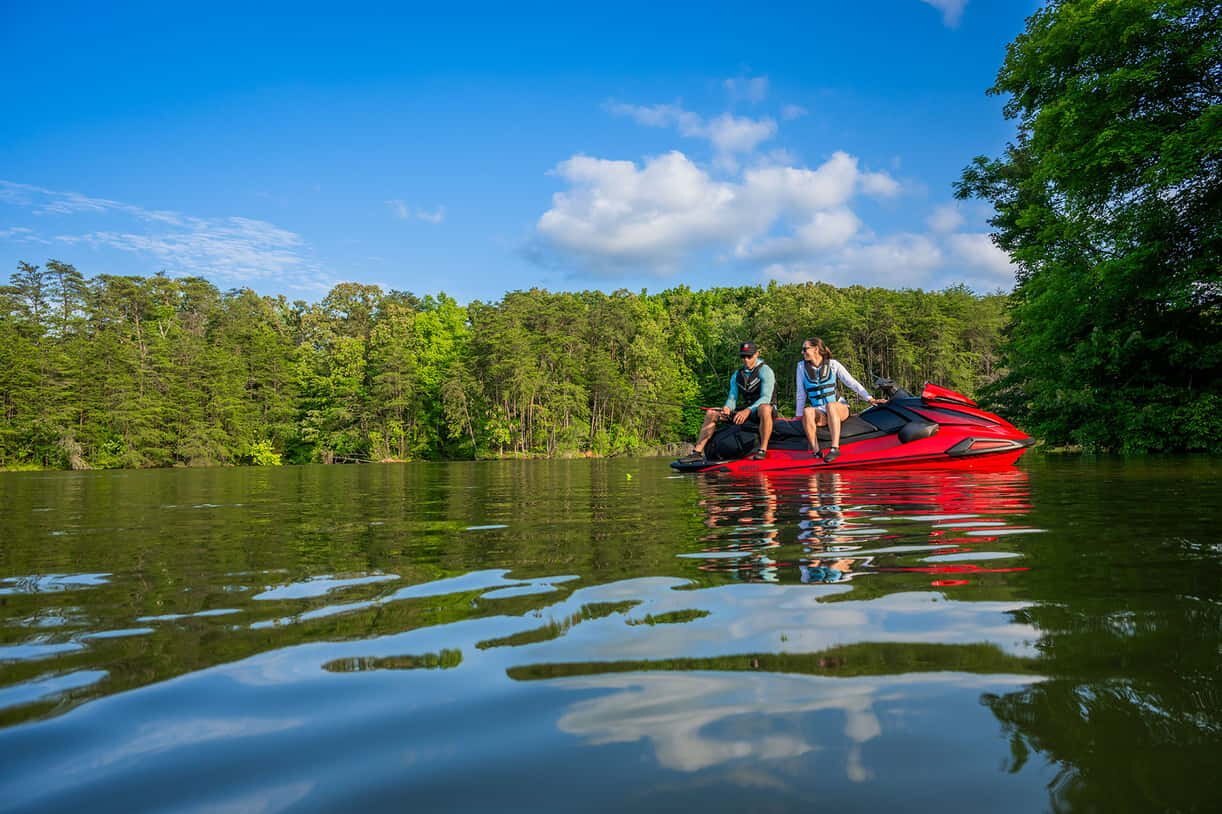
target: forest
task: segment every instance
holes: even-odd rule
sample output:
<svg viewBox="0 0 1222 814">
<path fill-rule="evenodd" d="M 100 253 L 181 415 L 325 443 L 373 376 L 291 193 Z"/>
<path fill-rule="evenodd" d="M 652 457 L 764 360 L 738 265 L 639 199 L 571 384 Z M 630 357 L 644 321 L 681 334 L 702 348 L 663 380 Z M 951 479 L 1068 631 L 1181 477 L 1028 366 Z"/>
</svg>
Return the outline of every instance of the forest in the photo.
<svg viewBox="0 0 1222 814">
<path fill-rule="evenodd" d="M 246 289 L 223 292 L 201 278 L 98 276 L 88 279 L 70 264 L 52 260 L 41 266 L 23 262 L 0 292 L 0 467 L 107 468 L 648 453 L 692 437 L 702 415 L 694 407 L 723 402 L 741 341 L 752 339 L 777 371 L 782 412 L 792 411 L 795 366 L 803 338 L 819 335 L 868 387 L 871 374 L 884 374 L 912 387 L 931 379 L 970 394 L 995 379 L 1006 297 L 977 295 L 958 287 L 939 292 L 806 284 L 692 290 L 682 286 L 655 293 L 514 291 L 497 302 L 462 305 L 446 295 L 422 296 L 355 283 L 338 284 L 317 304 L 260 295 Z"/>
</svg>

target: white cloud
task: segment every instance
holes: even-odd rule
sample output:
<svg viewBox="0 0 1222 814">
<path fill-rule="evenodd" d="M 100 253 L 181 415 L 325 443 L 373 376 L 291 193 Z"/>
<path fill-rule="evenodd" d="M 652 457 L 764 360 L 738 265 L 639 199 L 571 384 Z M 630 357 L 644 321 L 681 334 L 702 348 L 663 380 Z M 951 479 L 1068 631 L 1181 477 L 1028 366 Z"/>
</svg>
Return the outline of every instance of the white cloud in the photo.
<svg viewBox="0 0 1222 814">
<path fill-rule="evenodd" d="M 604 107 L 614 115 L 630 117 L 640 125 L 659 128 L 674 127 L 682 136 L 706 140 L 714 147 L 717 166 L 732 171 L 737 168 L 736 155 L 752 153 L 762 143 L 774 137 L 777 131 L 776 122 L 770 118 L 755 119 L 724 113 L 710 120 L 676 105 L 663 104 L 646 106 L 610 102 Z"/>
<path fill-rule="evenodd" d="M 555 194 L 552 207 L 537 222 L 538 233 L 553 246 L 599 265 L 630 263 L 661 269 L 679 261 L 685 253 L 719 241 L 721 236 L 738 225 L 738 193 L 732 184 L 716 182 L 681 153 L 675 151 L 648 161 L 639 169 L 635 163 L 576 156 L 560 164 L 554 171 L 571 185 L 569 191 Z"/>
<path fill-rule="evenodd" d="M 968 0 L 922 0 L 920 1 L 939 10 L 942 14 L 944 24 L 949 27 L 953 28 L 957 27 L 960 21 Z"/>
<path fill-rule="evenodd" d="M 4 239 L 22 242 L 28 242 L 44 244 L 49 244 L 50 242 L 36 233 L 31 229 L 24 227 L 15 226 L 10 228 L 0 229 L 0 239 Z"/>
<path fill-rule="evenodd" d="M 808 115 L 808 111 L 802 106 L 794 104 L 787 104 L 782 109 L 781 114 L 781 118 L 786 121 L 791 121 Z"/>
<path fill-rule="evenodd" d="M 691 117 L 688 121 L 700 122 L 700 118 L 694 114 L 685 112 L 679 105 L 660 104 L 648 106 L 625 104 L 627 103 L 608 102 L 605 106 L 606 110 L 614 115 L 628 117 L 644 126 L 661 128 L 680 125 L 685 116 Z"/>
<path fill-rule="evenodd" d="M 445 218 L 445 206 L 438 206 L 436 209 L 431 211 L 420 209 L 416 210 L 416 217 L 422 221 L 433 224 L 440 224 Z"/>
<path fill-rule="evenodd" d="M 784 282 L 824 281 L 840 285 L 860 284 L 893 287 L 907 287 L 928 286 L 933 282 L 932 275 L 945 261 L 945 254 L 935 242 L 926 236 L 917 234 L 898 234 L 873 243 L 860 242 L 848 245 L 824 257 L 806 261 L 773 264 L 764 269 L 764 276 Z"/>
<path fill-rule="evenodd" d="M 925 221 L 935 233 L 951 233 L 963 225 L 965 219 L 957 204 L 949 203 L 938 207 Z"/>
<path fill-rule="evenodd" d="M 724 80 L 724 86 L 733 101 L 745 100 L 754 103 L 762 102 L 767 97 L 769 82 L 766 76 L 752 78 L 738 77 Z"/>
<path fill-rule="evenodd" d="M 861 188 L 865 193 L 876 197 L 885 198 L 895 197 L 900 191 L 900 184 L 886 173 L 878 172 L 863 173 L 860 179 Z"/>
<path fill-rule="evenodd" d="M 837 152 L 816 170 L 793 167 L 770 167 L 746 171 L 743 184 L 758 204 L 768 204 L 810 212 L 840 206 L 852 196 L 858 179 L 857 159 L 842 152 Z"/>
<path fill-rule="evenodd" d="M 537 222 L 538 237 L 551 249 L 589 267 L 605 271 L 632 267 L 660 273 L 671 272 L 699 253 L 732 247 L 736 259 L 758 262 L 772 262 L 845 245 L 861 229 L 861 222 L 847 205 L 856 193 L 874 191 L 880 185 L 871 173 L 860 173 L 857 159 L 839 151 L 816 169 L 769 165 L 746 171 L 738 181 L 718 181 L 678 151 L 637 163 L 576 156 L 560 164 L 554 172 L 568 183 L 568 189 L 553 196 L 553 205 Z"/>
<path fill-rule="evenodd" d="M 769 118 L 757 120 L 744 117 L 737 117 L 727 113 L 721 115 L 710 121 L 698 132 L 693 134 L 707 138 L 720 153 L 751 153 L 759 144 L 772 138 L 777 132 L 776 122 Z"/>
<path fill-rule="evenodd" d="M 983 292 L 1013 287 L 1015 268 L 1008 256 L 993 243 L 989 235 L 982 233 L 924 234 L 904 233 L 874 241 L 867 233 L 862 240 L 854 233 L 841 247 L 829 242 L 820 247 L 810 243 L 789 254 L 778 251 L 772 257 L 759 252 L 754 258 L 770 264 L 764 269 L 764 276 L 784 282 L 824 281 L 839 285 L 860 284 L 894 287 L 917 287 L 936 288 L 950 282 L 946 272 L 949 266 L 955 269 L 953 278 Z M 820 248 L 833 250 L 819 253 Z"/>
<path fill-rule="evenodd" d="M 910 227 L 880 236 L 855 211 L 860 197 L 890 199 L 914 189 L 886 172 L 863 169 L 858 158 L 840 150 L 813 168 L 802 166 L 782 148 L 760 153 L 758 147 L 777 133 L 775 121 L 725 115 L 707 119 L 676 104 L 641 106 L 608 102 L 607 110 L 646 126 L 673 128 L 682 135 L 707 139 L 716 152 L 711 165 L 700 165 L 678 150 L 637 162 L 576 155 L 553 170 L 566 184 L 536 223 L 536 238 L 528 253 L 538 261 L 608 274 L 639 273 L 669 274 L 711 263 L 732 264 L 770 279 L 792 282 L 820 280 L 843 285 L 938 288 L 958 279 L 988 291 L 1012 285 L 1014 268 L 985 235 L 958 233 L 966 220 L 956 204 L 941 205 L 925 220 L 931 231 L 920 233 Z M 740 170 L 732 156 L 749 155 L 748 166 Z M 785 118 L 806 111 L 786 109 Z"/>
<path fill-rule="evenodd" d="M 963 233 L 948 236 L 947 241 L 952 251 L 961 262 L 970 268 L 984 273 L 987 280 L 998 286 L 1007 287 L 1012 286 L 1016 267 L 1007 254 L 993 243 L 991 236 L 986 233 Z"/>
<path fill-rule="evenodd" d="M 392 213 L 397 218 L 403 220 L 410 220 L 414 219 L 433 224 L 439 224 L 443 222 L 445 217 L 445 206 L 439 206 L 432 210 L 417 208 L 413 210 L 405 201 L 398 199 L 384 201 Z"/>
<path fill-rule="evenodd" d="M 792 235 L 762 239 L 754 244 L 744 243 L 736 248 L 735 254 L 740 259 L 772 264 L 788 262 L 819 252 L 846 245 L 862 228 L 861 220 L 849 209 L 841 208 L 835 210 L 816 212 L 809 221 L 795 229 Z"/>
<path fill-rule="evenodd" d="M 305 291 L 325 290 L 332 282 L 309 256 L 309 250 L 301 236 L 264 221 L 241 217 L 200 218 L 171 211 L 153 210 L 117 201 L 0 180 L 0 202 L 27 209 L 36 216 L 54 219 L 57 226 L 65 219 L 86 218 L 96 225 L 101 218 L 106 227 L 53 236 L 54 242 L 141 254 L 156 262 L 156 270 L 205 276 L 226 284 L 245 285 L 257 280 L 272 280 L 291 289 Z M 12 239 L 49 243 L 27 227 L 14 227 L 24 232 L 0 235 Z"/>
</svg>

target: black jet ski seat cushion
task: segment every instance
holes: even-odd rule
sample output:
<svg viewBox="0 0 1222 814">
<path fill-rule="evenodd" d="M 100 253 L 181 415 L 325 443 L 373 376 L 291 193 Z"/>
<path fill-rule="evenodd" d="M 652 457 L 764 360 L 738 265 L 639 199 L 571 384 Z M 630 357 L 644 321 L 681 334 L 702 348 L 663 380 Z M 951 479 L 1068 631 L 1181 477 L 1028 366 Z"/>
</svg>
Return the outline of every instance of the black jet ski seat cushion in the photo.
<svg viewBox="0 0 1222 814">
<path fill-rule="evenodd" d="M 730 423 L 720 427 L 714 434 L 705 448 L 706 458 L 711 461 L 723 461 L 739 459 L 750 454 L 759 448 L 758 427 L 746 427 Z M 769 449 L 806 450 L 809 446 L 801 419 L 778 419 L 774 424 Z M 885 434 L 887 430 L 879 427 L 862 417 L 854 415 L 842 422 L 841 433 L 841 444 Z M 828 427 L 822 427 L 817 431 L 821 447 L 830 446 L 831 441 Z"/>
</svg>

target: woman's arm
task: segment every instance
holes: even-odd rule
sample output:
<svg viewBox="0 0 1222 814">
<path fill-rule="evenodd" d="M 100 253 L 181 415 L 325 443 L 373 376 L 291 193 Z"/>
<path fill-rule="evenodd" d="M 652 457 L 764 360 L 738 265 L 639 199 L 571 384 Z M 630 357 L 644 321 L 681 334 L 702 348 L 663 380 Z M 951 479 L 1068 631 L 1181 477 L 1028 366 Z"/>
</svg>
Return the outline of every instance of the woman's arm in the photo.
<svg viewBox="0 0 1222 814">
<path fill-rule="evenodd" d="M 796 392 L 795 411 L 794 415 L 799 418 L 802 417 L 806 401 L 806 396 L 803 379 L 802 370 L 802 363 L 799 361 L 796 372 Z"/>
<path fill-rule="evenodd" d="M 873 396 L 851 375 L 843 365 L 836 360 L 832 360 L 832 364 L 836 366 L 838 379 L 844 382 L 847 387 L 852 390 L 862 399 L 866 401 L 871 401 Z"/>
</svg>

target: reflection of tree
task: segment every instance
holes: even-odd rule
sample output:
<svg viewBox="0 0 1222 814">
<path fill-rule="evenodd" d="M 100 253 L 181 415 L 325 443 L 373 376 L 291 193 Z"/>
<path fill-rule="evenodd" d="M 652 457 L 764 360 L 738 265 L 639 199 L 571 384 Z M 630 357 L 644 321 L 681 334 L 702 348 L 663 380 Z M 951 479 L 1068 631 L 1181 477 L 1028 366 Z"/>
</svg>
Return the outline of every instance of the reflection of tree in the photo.
<svg viewBox="0 0 1222 814">
<path fill-rule="evenodd" d="M 1035 606 L 1023 612 L 1042 631 L 1040 670 L 1057 678 L 1002 696 L 986 695 L 983 700 L 1010 735 L 1013 757 L 1010 771 L 1018 771 L 1034 751 L 1063 768 L 1050 791 L 1053 810 L 1150 811 L 1218 810 L 1222 797 L 1214 766 L 1222 732 L 1222 687 L 1216 673 L 1222 613 L 1217 606 L 1173 601 L 1171 608 L 1107 609 L 1092 603 Z"/>
<path fill-rule="evenodd" d="M 1010 739 L 1013 758 L 1009 771 L 1019 771 L 1034 751 L 1063 768 L 1050 789 L 1052 810 L 1145 811 L 1217 810 L 1222 797 L 1217 785 L 1215 760 L 1219 741 L 1219 697 L 1216 687 L 1202 686 L 1203 698 L 1169 697 L 1156 687 L 1119 679 L 1090 683 L 1053 679 L 1004 696 L 984 695 L 983 700 L 1001 722 Z"/>
<path fill-rule="evenodd" d="M 892 675 L 921 672 L 967 672 L 981 674 L 1029 674 L 1035 672 L 1033 660 L 1007 654 L 994 644 L 974 644 L 966 645 L 886 642 L 845 645 L 814 653 L 760 653 L 702 658 L 684 658 L 603 662 L 569 662 L 531 665 L 509 668 L 508 675 L 515 680 L 537 680 L 600 674 L 651 671 L 753 671 L 845 677 L 872 675 Z"/>
</svg>

